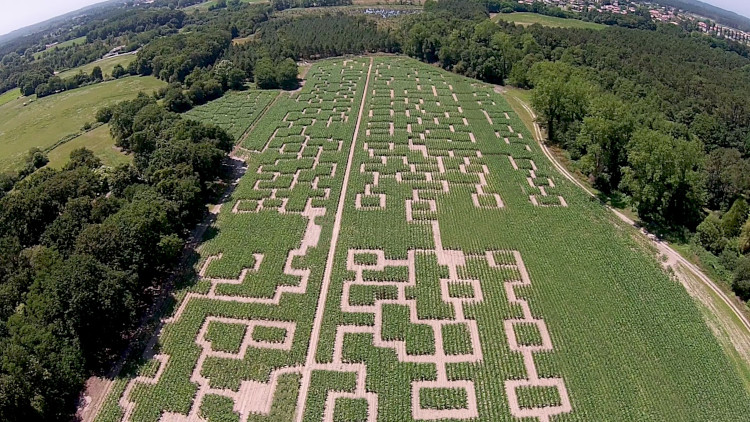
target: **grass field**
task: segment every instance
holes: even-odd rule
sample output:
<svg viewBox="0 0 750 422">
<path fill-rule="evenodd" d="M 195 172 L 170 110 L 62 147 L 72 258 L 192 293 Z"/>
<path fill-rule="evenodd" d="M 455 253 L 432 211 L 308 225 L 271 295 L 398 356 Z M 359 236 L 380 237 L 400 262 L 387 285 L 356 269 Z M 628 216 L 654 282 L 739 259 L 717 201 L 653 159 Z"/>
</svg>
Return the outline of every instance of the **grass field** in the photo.
<svg viewBox="0 0 750 422">
<path fill-rule="evenodd" d="M 535 24 L 539 24 L 543 26 L 569 28 L 596 29 L 602 29 L 607 27 L 605 25 L 573 19 L 568 19 L 549 16 L 527 12 L 516 12 L 518 13 L 498 14 L 495 18 L 496 21 L 503 20 L 513 22 L 520 25 L 527 26 Z"/>
<path fill-rule="evenodd" d="M 0 95 L 0 106 L 17 99 L 17 98 L 21 96 L 21 93 L 19 89 L 12 89 Z"/>
<path fill-rule="evenodd" d="M 186 7 L 185 10 L 208 10 L 210 6 L 216 4 L 216 0 L 209 0 L 202 3 L 197 4 Z M 266 3 L 271 0 L 241 0 L 242 3 Z"/>
<path fill-rule="evenodd" d="M 60 43 L 45 50 L 40 52 L 34 53 L 34 59 L 38 59 L 42 56 L 44 52 L 52 50 L 56 48 L 62 49 L 68 47 L 76 45 L 80 45 L 85 44 L 87 40 L 86 35 L 81 37 L 77 38 Z"/>
<path fill-rule="evenodd" d="M 115 143 L 110 134 L 108 125 L 103 125 L 55 148 L 48 153 L 49 162 L 48 166 L 58 169 L 62 167 L 68 162 L 70 154 L 73 150 L 84 147 L 94 152 L 97 157 L 101 159 L 103 164 L 107 166 L 112 167 L 132 161 L 131 157 L 115 149 Z"/>
<path fill-rule="evenodd" d="M 0 106 L 0 171 L 16 170 L 25 154 L 32 146 L 44 149 L 49 148 L 67 135 L 78 132 L 85 123 L 94 121 L 95 112 L 101 107 L 134 97 L 140 90 L 149 93 L 166 84 L 152 77 L 129 77 L 118 80 L 106 82 L 68 91 L 33 101 L 24 106 L 28 99 L 23 97 Z"/>
<path fill-rule="evenodd" d="M 556 172 L 510 105 L 491 87 L 406 58 L 380 57 L 321 61 L 313 64 L 301 93 L 280 96 L 243 141 L 248 168 L 199 251 L 201 256 L 196 282 L 177 292 L 178 302 L 164 326 L 152 359 L 142 366 L 139 377 L 118 381 L 97 420 L 150 422 L 179 419 L 220 421 L 409 421 L 413 420 L 532 421 L 735 421 L 750 412 L 750 393 L 740 355 L 727 355 L 699 308 L 682 285 L 670 278 L 631 227 L 614 222 L 611 214 Z"/>
<path fill-rule="evenodd" d="M 58 77 L 65 78 L 76 75 L 80 71 L 86 74 L 90 74 L 95 66 L 99 66 L 105 76 L 111 75 L 113 69 L 115 65 L 120 64 L 125 68 L 136 58 L 136 54 L 129 54 L 125 55 L 120 55 L 97 61 L 72 69 L 67 70 L 59 73 Z"/>
<path fill-rule="evenodd" d="M 185 114 L 185 116 L 205 123 L 213 123 L 224 129 L 238 141 L 242 134 L 254 123 L 261 113 L 278 94 L 278 91 L 260 90 L 251 89 L 247 91 L 232 91 L 220 98 L 203 105 L 194 108 Z"/>
</svg>

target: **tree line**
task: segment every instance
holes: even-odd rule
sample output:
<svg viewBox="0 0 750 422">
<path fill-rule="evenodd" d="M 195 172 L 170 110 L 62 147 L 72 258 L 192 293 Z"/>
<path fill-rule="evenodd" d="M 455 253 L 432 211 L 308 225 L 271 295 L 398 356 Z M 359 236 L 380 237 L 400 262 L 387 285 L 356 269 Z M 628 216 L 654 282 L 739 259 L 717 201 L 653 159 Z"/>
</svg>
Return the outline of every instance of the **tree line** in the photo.
<svg viewBox="0 0 750 422">
<path fill-rule="evenodd" d="M 150 96 L 141 95 L 134 100 L 121 103 L 100 113 L 109 123 L 117 144 L 134 155 L 134 163 L 105 169 L 91 151 L 83 149 L 72 152 L 69 163 L 61 170 L 41 168 L 20 181 L 0 199 L 0 398 L 0 421 L 35 421 L 68 420 L 74 410 L 73 406 L 86 378 L 93 372 L 104 369 L 126 344 L 140 317 L 175 265 L 190 231 L 201 218 L 208 198 L 216 195 L 222 185 L 222 161 L 233 144 L 232 138 L 219 128 L 184 119 L 164 109 Z M 38 152 L 28 160 L 34 168 L 45 162 Z"/>
</svg>

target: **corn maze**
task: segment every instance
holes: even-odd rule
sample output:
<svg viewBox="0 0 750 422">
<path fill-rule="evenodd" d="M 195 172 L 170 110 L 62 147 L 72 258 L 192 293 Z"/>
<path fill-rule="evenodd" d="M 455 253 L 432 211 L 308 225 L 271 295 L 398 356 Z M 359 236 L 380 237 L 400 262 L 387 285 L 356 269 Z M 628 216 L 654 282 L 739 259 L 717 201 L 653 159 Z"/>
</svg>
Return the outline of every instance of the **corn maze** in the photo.
<svg viewBox="0 0 750 422">
<path fill-rule="evenodd" d="M 197 281 L 177 294 L 179 300 L 136 374 L 118 381 L 97 421 L 449 421 L 733 420 L 747 410 L 749 395 L 684 290 L 665 275 L 656 262 L 600 209 L 551 171 L 534 140 L 503 98 L 490 87 L 408 59 L 391 57 L 324 60 L 314 65 L 301 92 L 281 95 L 239 143 L 248 168 L 229 200 L 223 205 L 213 231 L 201 246 Z"/>
<path fill-rule="evenodd" d="M 245 91 L 231 91 L 222 97 L 218 99 L 192 109 L 186 113 L 186 117 L 206 123 L 213 123 L 225 130 L 238 141 L 246 130 L 256 121 L 263 111 L 277 95 L 276 91 L 251 90 Z"/>
</svg>

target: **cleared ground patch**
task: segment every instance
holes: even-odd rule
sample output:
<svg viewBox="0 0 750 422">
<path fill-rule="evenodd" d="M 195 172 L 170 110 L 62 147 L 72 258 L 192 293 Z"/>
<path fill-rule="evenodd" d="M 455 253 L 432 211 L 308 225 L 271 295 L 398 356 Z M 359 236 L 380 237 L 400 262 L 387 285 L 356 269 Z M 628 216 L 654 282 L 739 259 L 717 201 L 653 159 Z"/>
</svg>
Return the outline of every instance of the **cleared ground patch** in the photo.
<svg viewBox="0 0 750 422">
<path fill-rule="evenodd" d="M 22 95 L 19 89 L 15 88 L 8 91 L 0 95 L 0 106 L 1 106 L 18 98 L 22 96 Z"/>
<path fill-rule="evenodd" d="M 139 91 L 150 93 L 166 83 L 152 77 L 128 77 L 118 80 L 105 82 L 57 94 L 40 99 L 31 101 L 27 98 L 16 99 L 0 106 L 0 171 L 16 170 L 27 151 L 34 146 L 43 149 L 51 147 L 67 135 L 79 132 L 84 123 L 93 123 L 95 113 L 100 108 L 127 99 L 135 97 Z"/>
<path fill-rule="evenodd" d="M 132 161 L 132 158 L 116 149 L 114 140 L 110 134 L 108 125 L 102 125 L 78 137 L 55 148 L 48 153 L 49 162 L 48 166 L 58 169 L 63 167 L 69 160 L 70 153 L 74 150 L 85 147 L 93 152 L 96 156 L 102 160 L 102 164 L 106 166 L 112 167 Z"/>
<path fill-rule="evenodd" d="M 543 26 L 567 28 L 598 29 L 606 28 L 606 25 L 574 19 L 569 19 L 550 16 L 527 12 L 518 12 L 514 13 L 503 13 L 496 15 L 495 21 L 504 20 L 525 26 L 529 26 L 535 24 L 539 24 Z"/>
<path fill-rule="evenodd" d="M 750 397 L 736 365 L 727 357 L 685 289 L 667 275 L 645 247 L 633 239 L 628 227 L 612 225 L 609 213 L 554 171 L 507 101 L 491 87 L 406 58 L 380 57 L 314 63 L 300 92 L 279 98 L 242 143 L 248 169 L 229 201 L 223 204 L 212 234 L 200 249 L 199 280 L 177 295 L 181 300 L 166 323 L 142 376 L 118 383 L 99 420 L 166 421 L 202 420 L 279 421 L 408 421 L 412 420 L 533 421 L 568 420 L 591 421 L 735 420 L 750 411 Z"/>
<path fill-rule="evenodd" d="M 209 8 L 218 3 L 214 0 L 209 0 L 202 3 L 197 4 L 186 7 L 185 10 L 208 10 Z M 239 0 L 243 3 L 267 3 L 271 0 Z"/>
<path fill-rule="evenodd" d="M 39 59 L 43 54 L 45 52 L 54 50 L 56 48 L 61 49 L 72 46 L 85 44 L 87 41 L 86 35 L 81 37 L 62 42 L 37 53 L 34 53 L 34 58 Z"/>
<path fill-rule="evenodd" d="M 115 56 L 100 60 L 75 68 L 67 70 L 58 74 L 62 78 L 70 77 L 82 72 L 90 75 L 95 66 L 99 66 L 105 76 L 111 76 L 113 68 L 118 64 L 119 64 L 125 68 L 136 58 L 136 54 L 123 54 L 121 55 Z"/>
</svg>

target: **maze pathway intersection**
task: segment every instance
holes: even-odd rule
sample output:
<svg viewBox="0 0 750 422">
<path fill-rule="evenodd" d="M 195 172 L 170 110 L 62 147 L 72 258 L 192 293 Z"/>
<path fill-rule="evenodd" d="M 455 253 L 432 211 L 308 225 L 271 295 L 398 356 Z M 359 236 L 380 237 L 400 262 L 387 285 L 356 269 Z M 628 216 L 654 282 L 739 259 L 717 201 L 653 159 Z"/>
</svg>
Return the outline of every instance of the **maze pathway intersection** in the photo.
<svg viewBox="0 0 750 422">
<path fill-rule="evenodd" d="M 573 410 L 564 379 L 539 372 L 535 356 L 554 352 L 554 343 L 544 319 L 534 313 L 524 293 L 532 282 L 520 251 L 505 249 L 466 252 L 445 245 L 441 225 L 444 200 L 451 198 L 483 212 L 503 213 L 507 206 L 497 167 L 504 164 L 503 174 L 515 174 L 511 188 L 529 199 L 518 206 L 566 207 L 565 199 L 556 193 L 554 180 L 539 171 L 522 136 L 510 124 L 510 111 L 499 106 L 491 89 L 478 89 L 467 81 L 406 59 L 387 58 L 361 58 L 324 61 L 314 66 L 302 91 L 272 105 L 280 120 L 260 119 L 258 132 L 270 134 L 240 151 L 248 162 L 247 173 L 220 215 L 217 235 L 203 246 L 199 282 L 182 297 L 151 353 L 152 370 L 130 380 L 118 400 L 122 421 L 207 421 L 222 413 L 242 422 L 253 420 L 337 421 L 350 420 L 493 420 L 487 408 L 500 408 L 504 419 L 533 418 L 542 422 Z M 375 234 L 363 237 L 352 234 L 351 218 L 384 215 L 399 219 L 414 243 L 396 251 Z M 490 304 L 501 307 L 504 357 L 488 346 L 484 327 L 477 321 L 477 310 Z M 502 403 L 487 402 L 489 381 L 480 375 L 487 360 L 508 359 L 502 378 L 488 380 L 500 386 Z M 529 403 L 524 396 L 548 397 L 535 389 L 555 390 L 556 400 Z M 401 373 L 395 380 L 381 379 L 383 364 Z M 280 394 L 283 383 L 293 384 L 296 394 Z M 330 374 L 334 380 L 323 385 L 315 374 Z M 283 237 L 284 253 L 280 254 L 275 236 Z"/>
</svg>

